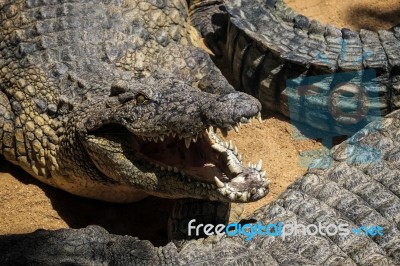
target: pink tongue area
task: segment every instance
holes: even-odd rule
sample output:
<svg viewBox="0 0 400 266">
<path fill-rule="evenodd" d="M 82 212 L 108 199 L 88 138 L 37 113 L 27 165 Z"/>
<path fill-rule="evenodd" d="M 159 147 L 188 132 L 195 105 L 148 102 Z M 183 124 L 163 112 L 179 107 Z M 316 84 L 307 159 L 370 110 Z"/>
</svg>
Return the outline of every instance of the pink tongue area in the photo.
<svg viewBox="0 0 400 266">
<path fill-rule="evenodd" d="M 213 176 L 222 177 L 222 173 L 218 166 L 217 168 L 214 162 L 220 162 L 216 157 L 215 153 L 209 145 L 203 142 L 205 141 L 200 139 L 195 143 L 191 143 L 189 150 L 184 146 L 184 140 L 178 140 L 169 138 L 162 142 L 155 143 L 153 142 L 143 142 L 140 146 L 140 152 L 147 156 L 153 161 L 155 161 L 162 165 L 175 167 L 192 176 L 196 177 L 197 180 L 213 183 Z"/>
</svg>

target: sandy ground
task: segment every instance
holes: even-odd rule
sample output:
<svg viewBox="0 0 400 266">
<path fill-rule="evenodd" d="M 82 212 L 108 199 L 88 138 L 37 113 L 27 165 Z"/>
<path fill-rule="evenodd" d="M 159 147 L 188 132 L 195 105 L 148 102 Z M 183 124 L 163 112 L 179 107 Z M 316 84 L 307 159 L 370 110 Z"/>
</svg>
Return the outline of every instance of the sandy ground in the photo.
<svg viewBox="0 0 400 266">
<path fill-rule="evenodd" d="M 400 0 L 386 0 L 382 1 L 366 0 L 309 0 L 305 1 L 299 0 L 285 0 L 286 3 L 301 14 L 305 15 L 310 18 L 316 19 L 325 24 L 333 24 L 340 28 L 349 28 L 354 30 L 365 29 L 373 30 L 388 29 L 400 23 Z"/>
<path fill-rule="evenodd" d="M 31 232 L 37 229 L 78 228 L 93 224 L 101 225 L 111 232 L 117 234 L 126 234 L 138 236 L 142 239 L 151 239 L 154 244 L 165 244 L 167 218 L 174 201 L 154 198 L 148 198 L 138 203 L 128 204 L 113 204 L 77 197 L 45 185 L 37 181 L 18 168 L 6 162 L 0 156 L 0 234 L 21 233 Z M 227 136 L 227 140 L 232 140 L 244 156 L 244 160 L 256 163 L 261 158 L 264 162 L 264 166 L 271 181 L 271 190 L 268 196 L 260 201 L 245 205 L 245 214 L 249 214 L 262 205 L 277 197 L 287 186 L 307 170 L 299 164 L 299 156 L 302 151 L 320 149 L 319 143 L 312 140 L 298 141 L 292 138 L 291 134 L 292 130 L 288 121 L 279 117 L 267 117 L 262 123 L 254 122 L 250 125 L 244 125 L 239 133 L 231 133 Z M 354 29 L 365 28 L 389 28 L 399 22 L 400 1 L 384 1 L 380 2 L 368 0 L 339 1 L 335 0 L 325 1 L 311 0 L 307 1 L 295 0 L 287 0 L 288 4 L 303 14 L 319 19 L 324 23 L 332 23 L 338 26 L 346 26 Z"/>
</svg>

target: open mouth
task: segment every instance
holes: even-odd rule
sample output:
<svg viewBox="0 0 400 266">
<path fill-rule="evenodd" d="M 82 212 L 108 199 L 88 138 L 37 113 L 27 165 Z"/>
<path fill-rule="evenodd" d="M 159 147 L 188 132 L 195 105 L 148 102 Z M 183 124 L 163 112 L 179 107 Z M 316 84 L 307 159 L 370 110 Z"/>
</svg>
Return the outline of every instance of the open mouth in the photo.
<svg viewBox="0 0 400 266">
<path fill-rule="evenodd" d="M 217 190 L 221 196 L 229 198 L 230 201 L 241 202 L 253 201 L 263 197 L 268 193 L 268 186 L 270 182 L 266 177 L 266 173 L 262 168 L 262 163 L 261 159 L 256 165 L 249 164 L 245 167 L 242 163 L 242 157 L 237 149 L 232 142 L 224 142 L 219 139 L 213 127 L 211 125 L 209 128 L 190 137 L 182 137 L 172 132 L 161 136 L 155 137 L 133 136 L 133 139 L 136 143 L 135 147 L 144 157 L 149 163 L 163 170 L 180 174 L 181 178 L 186 182 L 194 183 L 199 186 L 213 190 Z M 237 131 L 239 126 L 234 126 Z"/>
<path fill-rule="evenodd" d="M 270 182 L 262 168 L 262 160 L 255 164 L 243 165 L 241 155 L 232 142 L 223 142 L 218 136 L 215 129 L 211 126 L 204 130 L 188 136 L 182 136 L 172 131 L 162 135 L 146 136 L 133 134 L 122 125 L 106 125 L 94 131 L 92 137 L 97 140 L 101 139 L 104 141 L 91 141 L 98 143 L 108 143 L 105 147 L 124 145 L 127 149 L 122 149 L 121 153 L 126 152 L 133 153 L 140 157 L 152 168 L 158 169 L 154 172 L 168 172 L 168 174 L 160 175 L 159 178 L 168 178 L 172 176 L 187 190 L 201 190 L 201 193 L 211 199 L 216 200 L 235 202 L 246 202 L 258 200 L 268 194 L 268 186 Z M 237 123 L 233 128 L 238 131 L 241 123 Z M 116 145 L 110 143 L 121 143 Z"/>
</svg>

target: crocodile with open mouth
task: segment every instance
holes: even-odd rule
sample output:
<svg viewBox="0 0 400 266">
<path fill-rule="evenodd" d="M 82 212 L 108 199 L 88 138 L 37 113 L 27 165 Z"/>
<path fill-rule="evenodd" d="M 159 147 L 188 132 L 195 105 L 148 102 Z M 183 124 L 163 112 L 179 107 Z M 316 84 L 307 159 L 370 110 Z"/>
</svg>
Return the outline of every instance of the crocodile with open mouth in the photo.
<svg viewBox="0 0 400 266">
<path fill-rule="evenodd" d="M 233 90 L 205 53 L 193 47 L 193 32 L 189 26 L 188 7 L 184 1 L 102 1 L 65 3 L 61 1 L 4 1 L 0 2 L 0 87 L 1 152 L 6 159 L 19 165 L 40 180 L 78 195 L 118 202 L 138 200 L 146 195 L 181 198 L 188 197 L 226 202 L 245 202 L 259 199 L 267 193 L 268 183 L 260 163 L 244 167 L 234 144 L 221 142 L 215 132 L 215 128 L 238 130 L 239 125 L 258 115 L 262 106 L 255 98 Z M 217 261 L 231 265 L 255 264 L 278 265 L 399 265 L 399 213 L 400 209 L 398 131 L 400 121 L 397 102 L 399 85 L 399 27 L 378 34 L 367 31 L 355 32 L 323 26 L 291 11 L 279 0 L 210 1 L 190 2 L 192 23 L 200 29 L 216 54 L 226 52 L 231 61 L 235 85 L 257 97 L 265 108 L 287 113 L 287 94 L 282 84 L 287 78 L 351 70 L 376 69 L 381 101 L 370 108 L 391 114 L 382 120 L 382 125 L 372 122 L 347 142 L 335 147 L 331 157 L 333 164 L 326 169 L 310 170 L 275 201 L 257 211 L 251 218 L 262 222 L 337 223 L 344 222 L 354 226 L 379 224 L 385 228 L 384 236 L 293 236 L 286 239 L 258 237 L 250 241 L 222 236 L 184 242 L 177 247 L 172 243 L 160 248 L 132 237 L 111 235 L 96 226 L 77 230 L 41 231 L 24 236 L 0 236 L 0 262 L 5 265 L 33 263 L 43 265 L 64 264 L 161 265 L 213 264 Z M 326 130 L 326 115 L 317 108 L 293 118 Z M 218 43 L 219 33 L 228 35 L 226 47 L 221 49 Z M 357 62 L 364 48 L 371 48 L 372 56 Z M 373 151 L 360 148 L 359 143 L 374 145 Z M 369 159 L 382 156 L 377 162 L 365 164 Z M 343 42 L 351 47 L 342 55 Z M 314 60 L 323 54 L 326 61 Z"/>
<path fill-rule="evenodd" d="M 257 200 L 268 193 L 268 180 L 260 165 L 242 166 L 240 154 L 232 143 L 221 143 L 214 129 L 236 129 L 253 118 L 260 118 L 261 105 L 256 99 L 233 89 L 205 53 L 196 47 L 188 46 L 191 42 L 189 35 L 192 29 L 186 24 L 185 5 L 178 1 L 166 2 L 118 1 L 104 2 L 49 3 L 38 1 L 2 1 L 1 6 L 0 115 L 1 154 L 8 160 L 18 165 L 43 182 L 77 195 L 114 202 L 130 202 L 139 200 L 148 195 L 170 198 L 191 198 L 229 202 L 245 202 Z"/>
</svg>

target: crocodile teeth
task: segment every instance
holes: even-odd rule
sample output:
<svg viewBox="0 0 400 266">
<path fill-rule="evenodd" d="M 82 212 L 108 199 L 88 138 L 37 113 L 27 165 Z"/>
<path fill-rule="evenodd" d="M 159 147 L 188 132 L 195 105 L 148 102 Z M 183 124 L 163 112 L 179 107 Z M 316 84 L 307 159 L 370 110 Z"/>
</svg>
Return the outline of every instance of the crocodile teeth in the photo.
<svg viewBox="0 0 400 266">
<path fill-rule="evenodd" d="M 262 160 L 260 159 L 256 167 L 257 172 L 258 171 L 261 171 L 262 167 Z"/>
<path fill-rule="evenodd" d="M 168 171 L 172 171 L 173 169 L 173 167 L 169 166 L 167 166 Z"/>
<path fill-rule="evenodd" d="M 189 148 L 191 143 L 191 139 L 189 138 L 185 138 L 185 145 L 188 150 Z"/>
<path fill-rule="evenodd" d="M 219 180 L 218 177 L 214 176 L 214 180 L 217 187 L 220 188 L 224 188 L 225 187 L 224 183 Z"/>
<path fill-rule="evenodd" d="M 243 201 L 243 202 L 247 201 L 248 197 L 247 196 L 247 192 L 245 192 L 240 196 L 239 200 Z"/>
<path fill-rule="evenodd" d="M 224 188 L 220 188 L 220 193 L 225 196 L 228 194 L 228 193 L 225 187 Z"/>
<path fill-rule="evenodd" d="M 229 165 L 228 167 L 231 172 L 234 173 L 238 174 L 242 172 L 241 168 L 238 166 L 233 164 L 229 164 Z"/>
<path fill-rule="evenodd" d="M 164 136 L 162 135 L 160 137 L 159 135 L 159 139 L 161 140 L 162 143 L 164 140 Z"/>
<path fill-rule="evenodd" d="M 197 137 L 198 139 L 197 134 L 196 136 L 192 138 L 193 143 L 196 143 L 197 141 Z"/>
<path fill-rule="evenodd" d="M 174 167 L 173 170 L 176 174 L 177 173 L 179 172 L 179 169 L 176 167 Z"/>
<path fill-rule="evenodd" d="M 234 147 L 233 152 L 235 155 L 238 155 L 238 151 L 237 147 Z"/>
<path fill-rule="evenodd" d="M 229 193 L 228 197 L 230 200 L 234 200 L 236 197 L 235 193 L 234 192 L 230 192 L 232 193 Z"/>
<path fill-rule="evenodd" d="M 221 152 L 225 152 L 225 150 L 223 146 L 219 144 L 213 144 L 212 147 L 214 150 Z"/>
<path fill-rule="evenodd" d="M 257 119 L 261 124 L 262 120 L 261 114 L 259 111 L 257 115 Z"/>
<path fill-rule="evenodd" d="M 235 126 L 233 127 L 236 133 L 239 133 L 239 129 L 238 126 Z"/>
<path fill-rule="evenodd" d="M 171 135 L 174 139 L 176 136 L 176 132 L 172 132 Z"/>
<path fill-rule="evenodd" d="M 229 142 L 229 149 L 233 150 L 235 146 L 234 147 L 233 143 L 231 139 Z"/>
<path fill-rule="evenodd" d="M 256 188 L 251 188 L 253 189 L 249 192 L 252 194 L 256 194 L 257 190 Z"/>
<path fill-rule="evenodd" d="M 240 154 L 238 154 L 238 157 L 239 161 L 242 161 L 242 155 Z"/>
<path fill-rule="evenodd" d="M 266 175 L 266 171 L 262 171 L 261 173 L 261 177 L 265 177 Z"/>
</svg>

